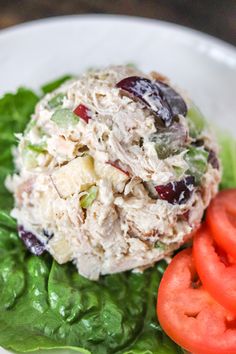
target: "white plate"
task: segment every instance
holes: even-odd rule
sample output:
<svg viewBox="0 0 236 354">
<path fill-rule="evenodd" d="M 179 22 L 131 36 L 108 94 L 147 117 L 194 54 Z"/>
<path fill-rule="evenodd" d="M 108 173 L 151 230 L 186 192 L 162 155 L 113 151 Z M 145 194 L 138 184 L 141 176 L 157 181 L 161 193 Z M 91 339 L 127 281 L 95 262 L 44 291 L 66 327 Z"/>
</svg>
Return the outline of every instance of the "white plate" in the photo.
<svg viewBox="0 0 236 354">
<path fill-rule="evenodd" d="M 182 88 L 186 89 L 205 114 L 215 123 L 221 127 L 228 128 L 236 135 L 236 49 L 232 46 L 219 40 L 201 33 L 179 26 L 163 22 L 122 16 L 88 15 L 84 16 L 71 16 L 37 21 L 1 31 L 0 36 L 0 96 L 5 92 L 13 91 L 22 84 L 36 89 L 43 83 L 66 73 L 79 73 L 90 67 L 99 67 L 112 64 L 135 63 L 144 71 L 157 70 L 167 75 Z M 0 349 L 0 354 L 7 353 Z"/>
<path fill-rule="evenodd" d="M 236 133 L 236 121 L 235 117 L 236 107 L 236 49 L 232 46 L 214 38 L 198 32 L 175 25 L 163 22 L 122 16 L 92 15 L 72 16 L 37 21 L 17 26 L 0 32 L 0 95 L 5 92 L 14 90 L 21 85 L 37 88 L 43 83 L 66 73 L 79 73 L 90 67 L 132 62 L 136 63 L 143 70 L 159 70 L 168 76 L 181 87 L 186 89 L 202 110 L 210 119 L 223 127 L 230 127 Z"/>
</svg>

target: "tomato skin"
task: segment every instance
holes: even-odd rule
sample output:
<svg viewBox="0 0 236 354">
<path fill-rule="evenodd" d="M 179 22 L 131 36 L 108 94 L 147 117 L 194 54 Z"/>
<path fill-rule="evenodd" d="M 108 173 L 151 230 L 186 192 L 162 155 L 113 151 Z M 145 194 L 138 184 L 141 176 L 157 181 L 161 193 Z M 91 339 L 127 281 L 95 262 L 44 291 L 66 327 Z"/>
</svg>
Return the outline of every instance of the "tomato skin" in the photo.
<svg viewBox="0 0 236 354">
<path fill-rule="evenodd" d="M 187 249 L 179 253 L 175 256 L 165 272 L 158 291 L 157 308 L 157 313 L 159 321 L 164 330 L 174 341 L 187 350 L 193 353 L 204 354 L 236 354 L 236 317 L 217 303 L 197 280 L 197 276 L 191 249 Z"/>
<path fill-rule="evenodd" d="M 194 237 L 193 253 L 195 265 L 200 278 L 204 286 L 216 301 L 236 315 L 236 263 L 231 263 L 228 258 L 223 252 L 218 250 L 210 233 L 210 232 L 204 224 L 196 233 Z"/>
<path fill-rule="evenodd" d="M 218 245 L 222 248 L 229 254 L 236 258 L 236 189 L 227 189 L 229 190 L 224 190 L 218 193 L 216 197 L 212 201 L 209 207 L 208 207 L 206 220 L 209 227 L 211 231 L 213 237 Z"/>
</svg>

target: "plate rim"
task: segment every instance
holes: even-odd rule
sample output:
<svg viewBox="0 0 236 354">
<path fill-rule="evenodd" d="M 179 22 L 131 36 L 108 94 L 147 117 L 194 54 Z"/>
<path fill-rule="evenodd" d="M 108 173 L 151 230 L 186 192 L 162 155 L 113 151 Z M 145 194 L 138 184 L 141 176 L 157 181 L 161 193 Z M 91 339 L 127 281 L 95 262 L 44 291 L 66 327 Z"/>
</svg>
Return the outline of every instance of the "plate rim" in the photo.
<svg viewBox="0 0 236 354">
<path fill-rule="evenodd" d="M 121 21 L 132 24 L 140 24 L 149 26 L 153 25 L 161 28 L 176 31 L 181 34 L 189 36 L 192 36 L 196 39 L 209 43 L 213 44 L 218 47 L 222 47 L 229 52 L 236 58 L 236 46 L 212 35 L 195 29 L 172 22 L 157 19 L 127 15 L 123 15 L 95 13 L 89 14 L 77 14 L 57 16 L 53 16 L 20 23 L 6 28 L 0 29 L 0 39 L 5 37 L 14 35 L 16 33 L 23 32 L 30 29 L 35 29 L 50 25 L 57 24 L 61 22 L 68 22 L 77 20 L 81 21 L 100 20 L 104 22 L 115 21 Z"/>
<path fill-rule="evenodd" d="M 160 28 L 164 29 L 168 29 L 172 30 L 189 37 L 192 37 L 201 42 L 203 42 L 217 48 L 221 49 L 225 52 L 230 54 L 234 58 L 236 63 L 236 46 L 214 36 L 192 28 L 171 22 L 157 19 L 152 19 L 145 17 L 140 17 L 127 15 L 105 14 L 95 14 L 79 14 L 58 16 L 54 16 L 25 22 L 11 26 L 6 28 L 0 29 L 0 41 L 4 38 L 12 36 L 19 33 L 24 33 L 27 29 L 27 31 L 33 29 L 37 30 L 45 26 L 49 26 L 53 24 L 58 24 L 62 22 L 68 22 L 77 20 L 80 21 L 101 20 L 105 22 L 113 20 L 116 21 L 123 21 L 127 23 L 133 24 L 139 24 L 153 25 Z M 0 346 L 0 354 L 4 349 L 8 354 L 8 350 Z M 225 60 L 224 62 L 225 66 L 227 63 Z M 236 71 L 236 64 L 235 68 Z"/>
</svg>

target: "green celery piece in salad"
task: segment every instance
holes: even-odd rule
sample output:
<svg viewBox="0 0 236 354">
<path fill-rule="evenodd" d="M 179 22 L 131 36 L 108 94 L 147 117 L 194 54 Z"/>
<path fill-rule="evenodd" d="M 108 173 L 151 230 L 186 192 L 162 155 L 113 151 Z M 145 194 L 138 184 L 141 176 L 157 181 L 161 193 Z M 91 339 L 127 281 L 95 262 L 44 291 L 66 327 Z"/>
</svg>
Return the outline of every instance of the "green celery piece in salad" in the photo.
<svg viewBox="0 0 236 354">
<path fill-rule="evenodd" d="M 49 93 L 53 91 L 59 87 L 65 82 L 73 78 L 73 76 L 71 75 L 65 75 L 61 77 L 42 86 L 41 89 L 45 95 L 46 94 Z"/>
<path fill-rule="evenodd" d="M 155 133 L 150 136 L 150 141 L 155 143 L 155 149 L 157 153 L 158 157 L 158 158 L 162 160 L 167 158 L 172 155 L 177 153 L 178 151 L 174 145 L 173 147 L 173 134 L 169 132 L 157 132 L 159 133 Z"/>
<path fill-rule="evenodd" d="M 155 146 L 156 151 L 158 156 L 158 158 L 162 160 L 167 158 L 173 154 L 175 154 L 175 151 L 172 150 L 170 146 L 167 145 L 169 144 L 163 143 L 156 143 Z"/>
<path fill-rule="evenodd" d="M 24 165 L 25 163 L 26 168 L 30 169 L 35 168 L 38 166 L 38 158 L 39 154 L 44 153 L 47 151 L 47 146 L 46 142 L 44 142 L 37 144 L 33 144 L 29 142 L 27 142 L 24 147 L 22 155 L 24 160 Z"/>
<path fill-rule="evenodd" d="M 29 142 L 28 144 L 27 142 L 26 149 L 28 149 L 37 153 L 43 153 L 47 151 L 47 144 L 48 143 L 44 142 L 37 144 L 33 144 Z"/>
<path fill-rule="evenodd" d="M 191 103 L 191 107 L 189 109 L 187 113 L 186 119 L 188 120 L 190 129 L 190 136 L 195 139 L 198 137 L 198 136 L 207 126 L 206 120 L 204 116 L 199 109 L 195 104 Z"/>
<path fill-rule="evenodd" d="M 98 187 L 96 186 L 92 186 L 87 190 L 87 194 L 83 195 L 80 200 L 80 206 L 83 208 L 87 208 L 92 205 L 92 204 L 97 197 L 98 193 Z"/>
<path fill-rule="evenodd" d="M 188 151 L 185 156 L 185 160 L 187 163 L 189 167 L 187 171 L 188 174 L 194 176 L 195 178 L 196 183 L 200 185 L 202 177 L 203 176 L 207 169 L 208 163 L 208 157 L 209 153 L 201 147 L 189 146 Z"/>
<path fill-rule="evenodd" d="M 51 118 L 52 121 L 56 123 L 59 127 L 64 128 L 68 128 L 69 126 L 73 126 L 77 124 L 80 118 L 74 114 L 71 110 L 67 109 L 59 109 L 55 111 Z"/>
<path fill-rule="evenodd" d="M 50 109 L 55 108 L 61 106 L 63 102 L 64 97 L 65 99 L 65 94 L 63 93 L 58 93 L 58 94 L 48 101 L 48 105 Z"/>
<path fill-rule="evenodd" d="M 177 166 L 172 166 L 173 169 L 175 174 L 178 179 L 182 176 L 184 175 L 185 169 L 181 167 Z"/>
</svg>

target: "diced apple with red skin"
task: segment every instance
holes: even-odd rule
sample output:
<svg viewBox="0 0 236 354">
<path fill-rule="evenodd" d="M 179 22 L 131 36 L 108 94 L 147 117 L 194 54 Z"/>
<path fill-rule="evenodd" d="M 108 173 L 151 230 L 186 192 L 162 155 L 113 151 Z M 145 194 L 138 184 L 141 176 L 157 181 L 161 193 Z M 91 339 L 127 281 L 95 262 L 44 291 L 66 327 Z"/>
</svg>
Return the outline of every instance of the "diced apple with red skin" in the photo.
<svg viewBox="0 0 236 354">
<path fill-rule="evenodd" d="M 124 169 L 121 168 L 118 161 L 113 161 L 115 162 L 111 161 L 108 161 L 107 164 L 109 164 L 115 168 L 119 170 L 128 176 L 129 176 L 129 172 L 124 170 Z"/>
<path fill-rule="evenodd" d="M 82 119 L 87 123 L 89 122 L 89 119 L 91 119 L 91 112 L 89 108 L 82 104 L 79 104 L 75 109 L 73 112 L 73 113 Z"/>
<path fill-rule="evenodd" d="M 97 162 L 95 160 L 95 171 L 99 178 L 105 179 L 109 180 L 112 184 L 113 189 L 117 192 L 122 193 L 124 189 L 125 185 L 130 178 L 129 173 L 126 171 L 122 170 L 121 166 L 120 168 L 117 162 L 111 162 L 109 161 L 105 163 Z"/>
</svg>

